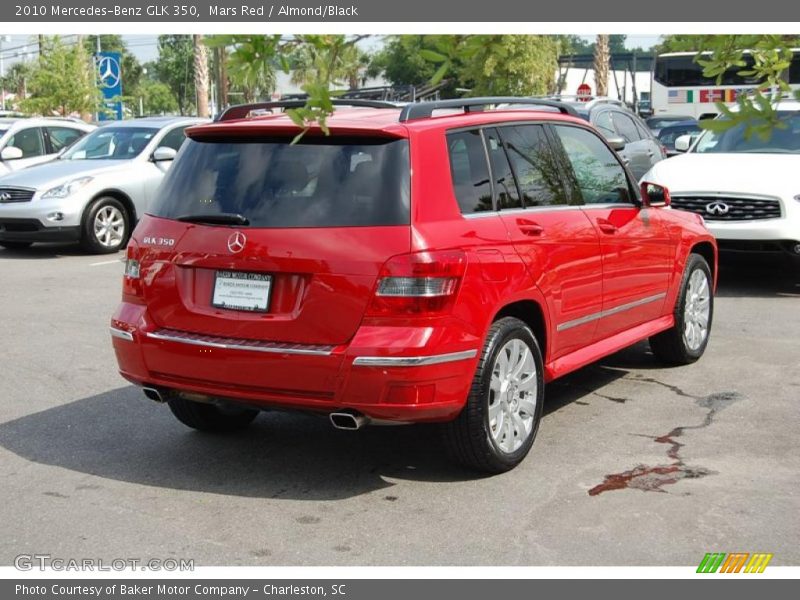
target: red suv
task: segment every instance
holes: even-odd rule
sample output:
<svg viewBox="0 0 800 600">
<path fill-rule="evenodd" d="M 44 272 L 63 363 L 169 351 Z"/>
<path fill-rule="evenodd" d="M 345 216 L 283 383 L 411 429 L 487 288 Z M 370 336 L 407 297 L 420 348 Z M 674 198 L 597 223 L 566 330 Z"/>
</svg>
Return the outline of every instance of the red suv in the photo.
<svg viewBox="0 0 800 600">
<path fill-rule="evenodd" d="M 297 409 L 327 415 L 337 429 L 357 429 L 369 423 L 443 422 L 447 447 L 458 461 L 483 471 L 500 472 L 515 467 L 530 450 L 540 421 L 545 383 L 648 337 L 655 356 L 672 363 L 689 363 L 701 357 L 709 339 L 716 279 L 716 244 L 698 215 L 669 209 L 668 191 L 648 183 L 639 188 L 608 143 L 566 104 L 534 99 L 482 98 L 405 105 L 349 100 L 328 119 L 328 133 L 314 126 L 293 143 L 300 130 L 281 109 L 302 104 L 289 101 L 232 107 L 215 122 L 187 129 L 188 139 L 129 243 L 122 301 L 110 324 L 121 375 L 144 388 L 147 397 L 166 402 L 180 422 L 203 431 L 230 431 L 249 425 L 260 409 Z M 523 110 L 489 108 L 502 103 L 530 105 Z"/>
</svg>

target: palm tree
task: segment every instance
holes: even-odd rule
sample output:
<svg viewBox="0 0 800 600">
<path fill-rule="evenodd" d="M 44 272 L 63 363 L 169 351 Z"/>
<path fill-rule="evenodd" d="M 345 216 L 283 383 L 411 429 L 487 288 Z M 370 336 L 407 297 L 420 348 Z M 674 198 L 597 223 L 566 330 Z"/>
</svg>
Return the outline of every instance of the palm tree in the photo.
<svg viewBox="0 0 800 600">
<path fill-rule="evenodd" d="M 609 49 L 609 35 L 597 35 L 594 56 L 594 67 L 596 90 L 596 95 L 601 96 L 606 96 L 608 92 L 608 81 L 610 56 Z"/>
<path fill-rule="evenodd" d="M 208 57 L 207 49 L 202 35 L 195 34 L 193 37 L 194 59 L 194 78 L 196 97 L 197 112 L 200 117 L 209 117 L 209 80 Z"/>
</svg>

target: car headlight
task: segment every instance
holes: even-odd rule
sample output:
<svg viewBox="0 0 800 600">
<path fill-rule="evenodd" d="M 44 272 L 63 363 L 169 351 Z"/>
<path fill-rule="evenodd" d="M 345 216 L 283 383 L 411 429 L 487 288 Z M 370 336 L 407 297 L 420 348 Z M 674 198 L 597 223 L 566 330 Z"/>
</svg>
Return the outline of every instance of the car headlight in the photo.
<svg viewBox="0 0 800 600">
<path fill-rule="evenodd" d="M 61 199 L 69 196 L 85 186 L 93 180 L 93 177 L 90 177 L 86 177 L 78 178 L 67 182 L 52 188 L 44 192 L 41 197 L 43 199 Z"/>
</svg>

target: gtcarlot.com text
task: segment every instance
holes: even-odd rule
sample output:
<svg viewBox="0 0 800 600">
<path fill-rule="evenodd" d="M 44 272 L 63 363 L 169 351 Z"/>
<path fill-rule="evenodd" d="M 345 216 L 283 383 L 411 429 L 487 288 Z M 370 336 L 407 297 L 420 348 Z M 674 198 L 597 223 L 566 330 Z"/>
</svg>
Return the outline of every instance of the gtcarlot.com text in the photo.
<svg viewBox="0 0 800 600">
<path fill-rule="evenodd" d="M 129 557 L 108 559 L 96 558 L 73 558 L 55 557 L 49 554 L 22 554 L 16 556 L 14 560 L 15 568 L 22 571 L 40 570 L 65 571 L 81 572 L 86 571 L 123 571 L 127 570 L 144 571 L 194 571 L 194 560 L 182 558 L 150 558 L 146 559 Z"/>
</svg>

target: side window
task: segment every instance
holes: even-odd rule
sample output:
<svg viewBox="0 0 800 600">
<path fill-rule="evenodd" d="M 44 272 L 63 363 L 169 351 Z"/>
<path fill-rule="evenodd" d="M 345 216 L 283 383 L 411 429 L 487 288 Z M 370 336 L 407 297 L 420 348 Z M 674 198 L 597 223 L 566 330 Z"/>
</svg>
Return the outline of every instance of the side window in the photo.
<svg viewBox="0 0 800 600">
<path fill-rule="evenodd" d="M 165 146 L 173 149 L 177 151 L 179 150 L 185 138 L 185 129 L 189 126 L 182 126 L 169 131 L 164 137 L 159 144 L 159 147 Z"/>
<path fill-rule="evenodd" d="M 631 191 L 625 172 L 614 153 L 606 146 L 596 134 L 579 127 L 556 125 L 554 129 L 562 143 L 573 170 L 575 181 L 583 200 L 587 204 L 610 203 L 632 203 Z"/>
<path fill-rule="evenodd" d="M 635 125 L 639 133 L 640 139 L 647 140 L 654 139 L 653 135 L 640 120 L 634 119 Z"/>
<path fill-rule="evenodd" d="M 522 208 L 522 203 L 510 164 L 501 140 L 496 129 L 486 129 L 484 132 L 494 180 L 494 185 L 499 209 Z"/>
<path fill-rule="evenodd" d="M 483 141 L 479 130 L 451 133 L 446 136 L 452 180 L 454 192 L 462 214 L 467 214 L 493 210 L 490 178 Z"/>
<path fill-rule="evenodd" d="M 78 139 L 83 136 L 85 132 L 77 129 L 62 127 L 49 127 L 45 128 L 49 138 L 52 151 L 57 152 L 70 145 Z"/>
<path fill-rule="evenodd" d="M 595 119 L 594 125 L 600 132 L 609 137 L 613 137 L 617 135 L 611 120 L 610 111 L 599 111 Z"/>
<path fill-rule="evenodd" d="M 9 139 L 7 146 L 13 146 L 19 148 L 22 152 L 22 158 L 26 158 L 42 156 L 44 153 L 42 137 L 40 128 L 28 128 L 18 131 L 15 135 Z"/>
<path fill-rule="evenodd" d="M 641 137 L 632 119 L 623 113 L 614 110 L 612 119 L 618 133 L 628 142 L 640 141 Z"/>
<path fill-rule="evenodd" d="M 523 125 L 521 126 L 507 126 L 500 129 L 518 184 L 525 206 L 544 206 L 568 204 L 560 173 L 560 162 L 547 138 L 542 125 Z"/>
</svg>

